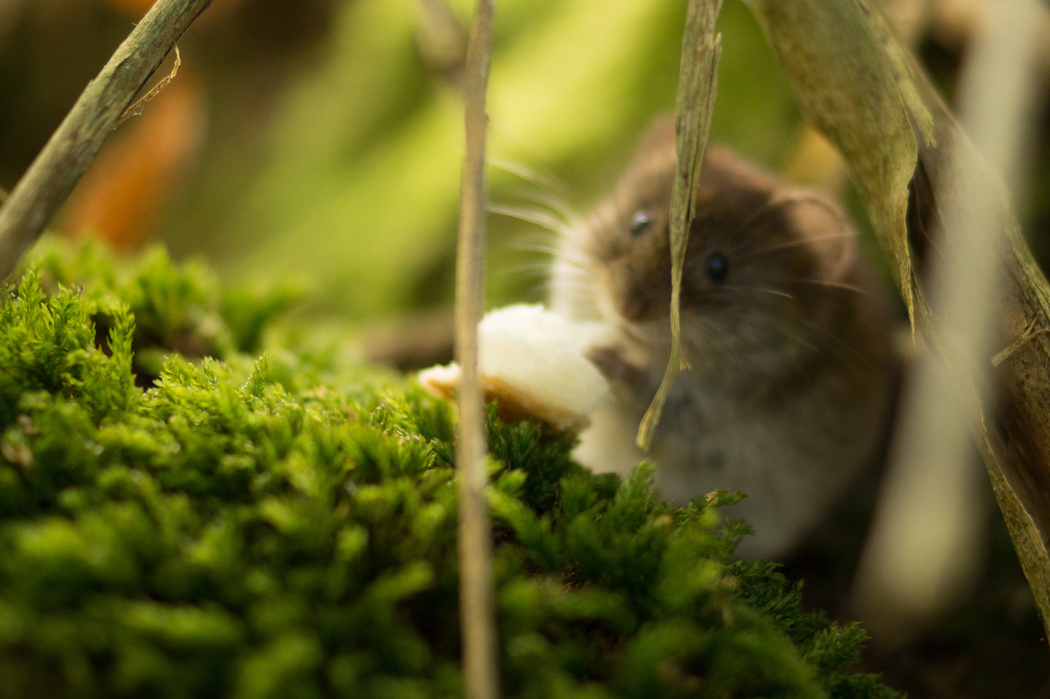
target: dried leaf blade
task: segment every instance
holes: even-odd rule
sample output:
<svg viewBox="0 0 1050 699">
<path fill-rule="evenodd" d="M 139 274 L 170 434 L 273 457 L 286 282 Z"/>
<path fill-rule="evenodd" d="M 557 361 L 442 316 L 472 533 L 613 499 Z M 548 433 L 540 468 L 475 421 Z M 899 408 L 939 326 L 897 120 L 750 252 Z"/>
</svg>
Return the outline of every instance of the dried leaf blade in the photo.
<svg viewBox="0 0 1050 699">
<path fill-rule="evenodd" d="M 853 181 L 864 203 L 881 244 L 890 258 L 893 271 L 914 328 L 917 304 L 922 304 L 915 282 L 906 228 L 908 188 L 917 160 L 917 146 L 912 120 L 927 139 L 932 140 L 933 119 L 908 77 L 905 57 L 899 48 L 888 52 L 887 45 L 897 47 L 880 15 L 858 0 L 827 2 L 816 0 L 748 0 L 780 62 L 788 74 L 804 115 L 842 152 L 849 165 Z"/>
<path fill-rule="evenodd" d="M 677 146 L 677 161 L 673 186 L 669 229 L 672 269 L 672 290 L 670 310 L 672 341 L 670 357 L 661 384 L 639 427 L 636 442 L 641 449 L 648 451 L 664 405 L 678 372 L 690 368 L 681 348 L 680 317 L 681 286 L 689 229 L 694 216 L 695 194 L 709 131 L 717 87 L 717 70 L 721 52 L 721 35 L 715 35 L 715 25 L 723 0 L 689 0 L 684 34 L 676 108 L 675 126 Z"/>
</svg>

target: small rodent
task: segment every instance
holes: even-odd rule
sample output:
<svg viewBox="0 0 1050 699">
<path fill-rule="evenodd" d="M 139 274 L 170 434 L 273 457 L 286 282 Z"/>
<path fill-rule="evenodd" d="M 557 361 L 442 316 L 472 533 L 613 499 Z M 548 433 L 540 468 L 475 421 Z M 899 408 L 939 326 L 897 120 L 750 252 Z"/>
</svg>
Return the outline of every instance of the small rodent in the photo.
<svg viewBox="0 0 1050 699">
<path fill-rule="evenodd" d="M 753 524 L 756 536 L 745 538 L 738 552 L 747 557 L 783 557 L 818 522 L 879 451 L 894 392 L 896 367 L 891 345 L 891 314 L 887 297 L 855 247 L 855 235 L 838 207 L 817 194 L 792 188 L 725 149 L 709 145 L 702 163 L 683 276 L 681 320 L 683 350 L 692 369 L 680 373 L 667 401 L 649 456 L 656 465 L 656 485 L 662 496 L 681 504 L 715 490 L 743 491 L 748 496 L 728 514 Z M 670 352 L 669 314 L 671 277 L 668 224 L 676 152 L 673 120 L 661 117 L 650 127 L 616 190 L 581 223 L 562 232 L 552 273 L 552 308 L 575 320 L 599 320 L 607 323 L 610 340 L 592 349 L 590 356 L 610 380 L 617 402 L 597 412 L 576 453 L 581 462 L 597 470 L 625 473 L 646 456 L 634 444 L 638 425 L 662 379 Z"/>
</svg>

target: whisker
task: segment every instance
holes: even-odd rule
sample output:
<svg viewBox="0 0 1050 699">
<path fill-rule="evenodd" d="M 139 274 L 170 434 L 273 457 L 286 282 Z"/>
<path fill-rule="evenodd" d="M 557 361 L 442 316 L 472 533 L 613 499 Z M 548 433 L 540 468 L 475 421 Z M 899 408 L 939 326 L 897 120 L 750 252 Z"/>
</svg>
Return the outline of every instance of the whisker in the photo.
<svg viewBox="0 0 1050 699">
<path fill-rule="evenodd" d="M 805 334 L 818 334 L 823 340 L 819 346 L 812 344 L 799 335 L 792 333 L 786 328 L 779 324 L 762 324 L 763 327 L 787 336 L 817 353 L 822 357 L 829 358 L 829 354 L 823 348 L 834 351 L 839 357 L 856 363 L 872 371 L 878 371 L 874 365 L 851 345 L 843 340 L 838 334 L 814 322 L 790 313 L 787 317 L 788 322 L 798 324 Z M 781 307 L 773 304 L 771 299 L 764 298 L 756 302 L 755 306 L 757 310 L 767 309 L 774 312 L 783 311 Z"/>
<path fill-rule="evenodd" d="M 551 279 L 544 279 L 543 281 L 529 289 L 527 292 L 528 296 L 534 297 L 538 296 L 545 301 L 549 298 L 551 287 Z"/>
<path fill-rule="evenodd" d="M 567 236 L 562 238 L 556 254 L 563 257 L 563 259 L 576 259 L 581 265 L 592 268 L 605 265 L 599 253 L 592 245 L 583 243 L 579 240 L 580 234 L 576 230 Z"/>
<path fill-rule="evenodd" d="M 828 358 L 827 354 L 824 350 L 808 341 L 801 336 L 793 333 L 786 328 L 779 325 L 763 325 L 762 327 L 767 328 L 796 342 L 823 358 Z M 706 323 L 709 333 L 731 332 L 719 324 L 710 323 Z M 691 351 L 695 353 L 702 352 L 704 348 L 696 347 L 695 345 L 691 347 Z"/>
<path fill-rule="evenodd" d="M 569 254 L 570 252 L 565 246 L 553 241 L 548 238 L 539 238 L 541 239 L 523 240 L 516 240 L 509 243 L 509 247 L 518 251 L 537 252 L 557 257 L 562 255 L 562 253 Z M 575 251 L 571 251 L 583 260 L 582 253 Z"/>
<path fill-rule="evenodd" d="M 519 190 L 514 192 L 514 196 L 519 197 L 524 200 L 544 207 L 558 214 L 567 225 L 579 224 L 580 216 L 567 204 L 562 199 L 544 192 L 539 192 L 528 190 Z"/>
<path fill-rule="evenodd" d="M 722 289 L 734 291 L 754 291 L 767 293 L 793 300 L 794 300 L 794 296 L 786 292 L 778 290 L 760 287 L 746 287 L 724 286 L 719 287 Z"/>
<path fill-rule="evenodd" d="M 558 279 L 557 278 L 557 283 L 564 288 L 573 289 L 579 291 L 590 291 L 592 287 L 584 280 L 563 277 Z M 552 284 L 556 281 L 552 277 L 550 280 Z"/>
<path fill-rule="evenodd" d="M 488 164 L 514 175 L 532 184 L 550 191 L 565 192 L 565 186 L 552 175 L 544 173 L 517 162 L 495 157 L 490 157 L 486 159 Z"/>
<path fill-rule="evenodd" d="M 786 279 L 782 282 L 789 283 L 810 284 L 819 286 L 823 286 L 835 288 L 840 288 L 871 296 L 869 291 L 860 287 L 840 282 L 815 279 Z"/>
<path fill-rule="evenodd" d="M 578 275 L 560 275 L 556 277 L 552 275 L 550 277 L 552 283 L 556 281 L 560 285 L 565 287 L 583 291 L 589 291 L 594 288 L 590 280 Z"/>
<path fill-rule="evenodd" d="M 544 242 L 512 241 L 508 246 L 517 251 L 536 252 L 554 256 L 558 254 L 560 248 L 554 243 Z"/>
<path fill-rule="evenodd" d="M 800 337 L 790 332 L 784 328 L 777 326 L 776 329 L 789 338 L 796 341 L 803 346 L 811 350 L 823 358 L 828 358 L 828 354 L 814 345 L 804 340 Z"/>
<path fill-rule="evenodd" d="M 543 210 L 523 208 L 501 205 L 491 205 L 487 208 L 490 212 L 507 216 L 520 220 L 532 223 L 555 233 L 563 233 L 567 226 L 566 222 L 560 220 Z"/>
<path fill-rule="evenodd" d="M 778 199 L 774 196 L 757 209 L 734 230 L 730 237 L 736 237 L 739 233 L 747 228 L 762 216 L 770 212 L 775 210 L 776 205 L 780 203 Z M 734 252 L 743 246 L 749 241 L 742 241 L 736 245 L 732 246 L 725 251 L 726 255 Z"/>
<path fill-rule="evenodd" d="M 856 360 L 872 371 L 876 370 L 874 366 L 862 355 L 849 344 L 844 341 L 836 334 L 827 329 L 822 327 L 815 323 L 799 317 L 792 317 L 792 320 L 799 322 L 827 337 L 830 341 L 836 344 L 850 355 Z"/>
<path fill-rule="evenodd" d="M 521 251 L 529 253 L 538 253 L 554 259 L 541 263 L 549 268 L 553 261 L 560 261 L 569 263 L 573 269 L 579 273 L 584 273 L 585 269 L 593 265 L 593 261 L 589 258 L 585 252 L 575 247 L 569 247 L 542 239 L 527 241 L 516 240 L 509 243 L 508 247 L 516 251 Z"/>
<path fill-rule="evenodd" d="M 808 202 L 817 204 L 821 206 L 831 213 L 842 223 L 844 228 L 848 226 L 848 221 L 842 209 L 835 203 L 826 197 L 811 191 L 804 189 L 790 189 L 779 193 L 773 197 L 777 204 L 787 203 Z"/>
<path fill-rule="evenodd" d="M 761 216 L 771 211 L 775 211 L 781 204 L 808 201 L 824 206 L 838 218 L 846 232 L 842 234 L 836 234 L 805 239 L 788 243 L 752 254 L 763 254 L 768 251 L 799 244 L 803 244 L 809 240 L 836 237 L 843 235 L 853 236 L 857 233 L 850 229 L 847 221 L 841 210 L 822 196 L 803 190 L 787 190 L 789 191 L 774 194 L 735 230 L 732 235 L 734 237 L 753 223 Z M 745 245 L 747 241 L 742 241 L 741 243 L 730 248 L 726 253 L 734 251 Z"/>
<path fill-rule="evenodd" d="M 801 245 L 805 245 L 812 241 L 848 237 L 852 237 L 857 235 L 855 231 L 849 230 L 840 233 L 809 237 L 775 245 L 755 252 L 749 253 L 751 257 Z"/>
<path fill-rule="evenodd" d="M 593 266 L 594 262 L 585 252 L 577 249 L 569 249 L 556 246 L 545 250 L 539 247 L 535 248 L 535 252 L 544 252 L 551 255 L 555 261 L 559 261 L 567 263 L 573 268 L 574 272 L 578 273 L 582 276 L 589 274 L 587 270 Z"/>
<path fill-rule="evenodd" d="M 539 275 L 546 276 L 551 266 L 547 263 L 523 263 L 509 266 L 500 270 L 498 274 L 505 275 L 514 275 L 527 273 L 531 275 Z"/>
</svg>

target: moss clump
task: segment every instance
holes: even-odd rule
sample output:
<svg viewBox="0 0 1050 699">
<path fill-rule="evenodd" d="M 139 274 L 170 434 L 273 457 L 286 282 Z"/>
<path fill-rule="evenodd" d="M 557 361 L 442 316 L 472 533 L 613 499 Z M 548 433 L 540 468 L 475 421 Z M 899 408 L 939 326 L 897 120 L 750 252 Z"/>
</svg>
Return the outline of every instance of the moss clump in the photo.
<svg viewBox="0 0 1050 699">
<path fill-rule="evenodd" d="M 262 290 L 239 284 L 222 290 L 209 268 L 197 263 L 174 265 L 163 247 L 149 248 L 133 265 L 116 265 L 98 244 L 86 244 L 72 251 L 61 241 L 47 239 L 38 247 L 36 265 L 44 291 L 54 294 L 62 287 L 76 287 L 99 332 L 98 344 L 105 346 L 108 330 L 113 327 L 115 308 L 126 307 L 135 318 L 133 366 L 140 383 L 146 385 L 157 378 L 167 356 L 173 352 L 189 357 L 231 358 L 238 353 L 255 353 L 260 349 L 265 326 L 301 298 L 301 288 L 286 281 Z"/>
<path fill-rule="evenodd" d="M 105 282 L 105 263 L 94 261 L 95 291 L 61 287 L 54 259 L 29 272 L 0 302 L 0 697 L 326 697 L 460 697 L 452 411 L 407 382 L 336 364 L 322 355 L 273 349 L 254 362 L 227 345 L 224 362 L 208 357 L 191 362 L 163 342 L 179 335 L 140 331 L 146 319 L 187 317 L 199 288 L 178 282 L 184 270 L 148 257 L 131 286 Z M 643 465 L 625 480 L 591 474 L 569 460 L 570 442 L 527 422 L 507 424 L 491 413 L 488 425 L 494 459 L 492 490 L 503 682 L 507 697 L 895 697 L 872 676 L 843 672 L 856 659 L 864 634 L 800 609 L 800 593 L 769 565 L 730 559 L 743 524 L 717 525 L 721 496 L 676 509 L 653 498 L 650 471 Z M 151 389 L 136 387 L 133 355 L 140 344 L 169 354 Z M 164 312 L 129 291 L 149 287 L 172 303 Z M 110 327 L 104 344 L 96 334 L 98 322 Z"/>
</svg>

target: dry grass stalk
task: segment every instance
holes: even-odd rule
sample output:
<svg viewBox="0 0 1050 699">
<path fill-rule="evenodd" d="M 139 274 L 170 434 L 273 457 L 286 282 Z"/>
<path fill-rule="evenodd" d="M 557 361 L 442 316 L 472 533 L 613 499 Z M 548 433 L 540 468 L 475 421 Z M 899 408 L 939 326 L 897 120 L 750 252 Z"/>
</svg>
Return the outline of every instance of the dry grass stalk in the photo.
<svg viewBox="0 0 1050 699">
<path fill-rule="evenodd" d="M 670 310 L 672 337 L 671 355 L 661 384 L 639 427 L 636 443 L 644 450 L 648 450 L 668 394 L 679 371 L 688 368 L 688 363 L 681 350 L 679 309 L 682 277 L 689 230 L 693 217 L 696 188 L 710 127 L 717 87 L 717 70 L 721 52 L 721 35 L 715 35 L 715 25 L 723 0 L 689 0 L 684 33 L 676 107 L 677 162 L 672 194 L 670 229 L 672 264 L 672 294 Z"/>
<path fill-rule="evenodd" d="M 466 699 L 496 699 L 499 695 L 499 676 L 491 556 L 491 531 L 484 491 L 487 481 L 485 453 L 485 414 L 478 372 L 477 325 L 482 315 L 486 204 L 485 151 L 487 120 L 485 103 L 493 30 L 493 0 L 479 0 L 469 39 L 464 77 L 466 150 L 462 182 L 456 268 L 455 313 L 456 358 L 463 370 L 458 396 L 459 416 L 456 450 L 459 496 L 459 536 L 460 595 L 465 693 Z"/>
<path fill-rule="evenodd" d="M 113 55 L 96 78 L 90 82 L 64 120 L 12 191 L 0 212 L 0 280 L 10 274 L 22 254 L 38 237 L 94 159 L 105 140 L 114 129 L 134 98 L 188 27 L 212 0 L 158 0 Z"/>
<path fill-rule="evenodd" d="M 921 362 L 906 398 L 903 419 L 894 449 L 891 470 L 860 571 L 857 602 L 868 624 L 887 637 L 906 633 L 909 622 L 921 621 L 955 601 L 965 592 L 976 569 L 981 525 L 978 472 L 969 465 L 971 405 L 986 405 L 991 397 L 989 358 L 996 349 L 995 317 L 999 312 L 1005 240 L 997 221 L 1001 192 L 963 171 L 945 180 L 936 198 L 953 204 L 942 209 L 943 228 L 951 233 L 953 242 L 933 264 L 929 305 L 940 320 L 944 352 L 952 371 L 929 355 Z M 1019 148 L 1031 116 L 1038 7 L 1034 0 L 1005 0 L 973 46 L 961 81 L 960 120 L 976 149 L 994 171 L 1010 176 L 1018 170 Z"/>
<path fill-rule="evenodd" d="M 888 24 L 878 11 L 857 0 L 830 3 L 820 0 L 748 0 L 788 76 L 805 117 L 838 148 L 846 160 L 852 180 L 866 206 L 877 237 L 888 258 L 910 316 L 914 322 L 917 304 L 922 313 L 922 297 L 917 293 L 907 235 L 908 186 L 914 172 L 917 155 L 916 130 L 924 141 L 932 140 L 933 118 L 911 80 L 906 51 L 896 44 Z"/>
</svg>

